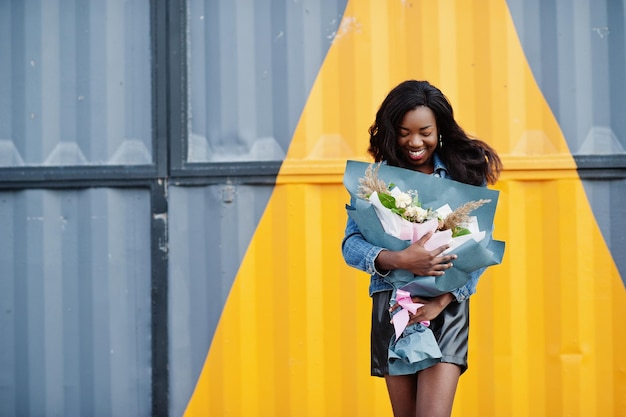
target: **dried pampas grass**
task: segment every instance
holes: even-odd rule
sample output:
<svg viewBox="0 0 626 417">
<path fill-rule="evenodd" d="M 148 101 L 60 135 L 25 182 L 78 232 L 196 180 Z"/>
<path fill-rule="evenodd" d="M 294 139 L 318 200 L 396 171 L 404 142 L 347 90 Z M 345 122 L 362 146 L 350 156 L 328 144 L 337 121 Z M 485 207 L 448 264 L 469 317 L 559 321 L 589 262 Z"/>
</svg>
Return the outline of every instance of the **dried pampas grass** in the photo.
<svg viewBox="0 0 626 417">
<path fill-rule="evenodd" d="M 378 172 L 380 168 L 381 163 L 376 164 L 370 164 L 365 172 L 365 176 L 359 179 L 358 196 L 367 200 L 373 192 L 381 193 L 385 193 L 389 194 L 388 188 L 384 181 L 378 178 Z"/>
<path fill-rule="evenodd" d="M 439 228 L 442 230 L 453 229 L 465 225 L 469 222 L 469 214 L 473 211 L 485 204 L 492 201 L 489 199 L 480 199 L 482 200 L 472 201 L 468 202 L 456 209 L 445 218 L 443 223 L 443 227 Z"/>
</svg>

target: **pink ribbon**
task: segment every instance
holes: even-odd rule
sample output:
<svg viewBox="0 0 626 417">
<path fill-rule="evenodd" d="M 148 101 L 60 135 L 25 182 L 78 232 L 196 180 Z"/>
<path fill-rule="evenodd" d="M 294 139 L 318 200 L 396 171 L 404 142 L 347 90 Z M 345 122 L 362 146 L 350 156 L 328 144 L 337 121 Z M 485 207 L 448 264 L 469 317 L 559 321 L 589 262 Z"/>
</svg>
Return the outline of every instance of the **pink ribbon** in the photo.
<svg viewBox="0 0 626 417">
<path fill-rule="evenodd" d="M 398 289 L 396 292 L 396 301 L 402 308 L 399 312 L 392 316 L 392 321 L 394 326 L 396 337 L 396 341 L 401 336 L 407 325 L 410 318 L 409 313 L 415 314 L 418 308 L 422 307 L 425 304 L 417 303 L 413 303 L 410 292 Z M 429 321 L 421 321 L 420 323 L 428 327 L 430 323 Z"/>
</svg>

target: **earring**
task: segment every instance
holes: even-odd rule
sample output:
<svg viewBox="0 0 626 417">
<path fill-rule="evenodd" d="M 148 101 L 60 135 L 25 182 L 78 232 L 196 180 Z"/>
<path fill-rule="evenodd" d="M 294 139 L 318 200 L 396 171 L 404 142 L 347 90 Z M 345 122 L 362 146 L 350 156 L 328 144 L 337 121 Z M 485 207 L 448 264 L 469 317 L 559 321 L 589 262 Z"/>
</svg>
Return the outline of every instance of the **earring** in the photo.
<svg viewBox="0 0 626 417">
<path fill-rule="evenodd" d="M 439 138 L 439 147 L 442 148 L 443 146 L 442 136 L 440 133 Z"/>
</svg>

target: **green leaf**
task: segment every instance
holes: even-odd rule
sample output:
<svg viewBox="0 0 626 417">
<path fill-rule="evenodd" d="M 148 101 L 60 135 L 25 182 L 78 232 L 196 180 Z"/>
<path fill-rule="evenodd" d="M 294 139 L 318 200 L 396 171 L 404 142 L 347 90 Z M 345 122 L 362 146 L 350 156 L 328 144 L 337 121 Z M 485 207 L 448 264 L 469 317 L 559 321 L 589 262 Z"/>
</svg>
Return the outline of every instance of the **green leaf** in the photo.
<svg viewBox="0 0 626 417">
<path fill-rule="evenodd" d="M 470 230 L 467 230 L 469 229 L 463 227 L 457 226 L 458 227 L 454 227 L 452 231 L 452 237 L 457 237 L 465 235 L 471 234 Z"/>
<path fill-rule="evenodd" d="M 388 194 L 380 193 L 378 195 L 380 201 L 383 206 L 389 209 L 393 209 L 396 208 L 396 199 L 392 196 Z"/>
</svg>

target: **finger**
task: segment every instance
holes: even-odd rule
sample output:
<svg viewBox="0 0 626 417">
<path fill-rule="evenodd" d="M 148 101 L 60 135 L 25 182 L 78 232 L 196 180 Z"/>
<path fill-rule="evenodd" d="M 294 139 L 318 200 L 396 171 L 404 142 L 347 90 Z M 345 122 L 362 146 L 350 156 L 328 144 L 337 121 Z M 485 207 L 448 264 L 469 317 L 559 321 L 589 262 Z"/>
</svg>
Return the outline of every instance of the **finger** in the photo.
<svg viewBox="0 0 626 417">
<path fill-rule="evenodd" d="M 450 263 L 441 263 L 437 265 L 438 270 L 443 271 L 444 271 L 452 267 L 453 265 L 453 264 L 449 262 Z"/>
<path fill-rule="evenodd" d="M 390 306 L 389 311 L 390 313 L 394 311 L 400 307 L 401 306 L 397 303 L 395 303 L 391 308 Z"/>
<path fill-rule="evenodd" d="M 414 324 L 419 323 L 423 321 L 425 321 L 424 315 L 418 312 L 414 315 L 410 316 L 410 318 L 407 324 Z"/>
<path fill-rule="evenodd" d="M 451 254 L 447 255 L 438 256 L 434 259 L 436 259 L 440 262 L 438 263 L 447 263 L 452 261 L 458 258 L 459 257 L 455 254 Z"/>
<path fill-rule="evenodd" d="M 427 232 L 427 233 L 414 243 L 415 244 L 420 246 L 424 246 L 424 245 L 432 235 L 432 232 Z"/>
<path fill-rule="evenodd" d="M 424 320 L 426 315 L 426 311 L 424 305 L 416 310 L 416 313 L 412 315 L 410 313 L 410 321 L 417 322 L 419 322 Z"/>
<path fill-rule="evenodd" d="M 451 268 L 454 265 L 451 263 L 440 263 L 436 264 L 431 267 L 433 273 L 434 272 L 438 274 L 436 275 L 443 275 L 447 269 Z"/>
<path fill-rule="evenodd" d="M 449 255 L 447 256 L 440 256 L 433 259 L 433 269 L 437 268 L 439 270 L 444 270 L 452 267 L 453 265 L 452 261 L 456 259 L 457 259 L 457 255 Z"/>
</svg>

